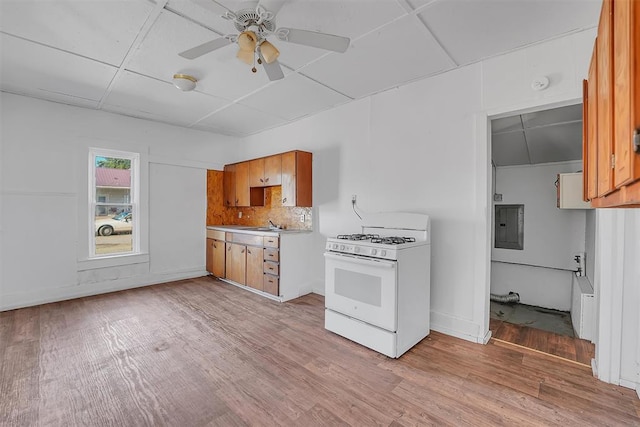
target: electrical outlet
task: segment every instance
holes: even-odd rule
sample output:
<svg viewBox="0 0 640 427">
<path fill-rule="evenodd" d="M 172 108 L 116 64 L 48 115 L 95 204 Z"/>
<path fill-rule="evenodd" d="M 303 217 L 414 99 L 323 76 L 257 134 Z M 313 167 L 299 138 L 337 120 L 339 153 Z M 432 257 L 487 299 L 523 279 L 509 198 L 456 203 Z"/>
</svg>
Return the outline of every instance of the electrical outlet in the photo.
<svg viewBox="0 0 640 427">
<path fill-rule="evenodd" d="M 239 211 L 238 214 L 238 218 L 242 218 L 242 211 Z"/>
<path fill-rule="evenodd" d="M 305 221 L 305 214 L 301 214 L 300 217 L 300 222 L 304 223 Z"/>
<path fill-rule="evenodd" d="M 357 195 L 353 194 L 352 197 L 352 204 L 355 204 L 357 199 Z"/>
<path fill-rule="evenodd" d="M 495 202 L 502 202 L 503 198 L 503 195 L 498 193 L 494 193 L 494 197 L 493 197 Z"/>
</svg>

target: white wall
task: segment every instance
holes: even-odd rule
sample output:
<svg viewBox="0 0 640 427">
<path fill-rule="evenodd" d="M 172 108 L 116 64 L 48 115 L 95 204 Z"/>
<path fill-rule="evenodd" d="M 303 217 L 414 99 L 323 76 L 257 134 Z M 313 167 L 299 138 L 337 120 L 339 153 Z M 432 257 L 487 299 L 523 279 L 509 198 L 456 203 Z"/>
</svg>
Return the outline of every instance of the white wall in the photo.
<svg viewBox="0 0 640 427">
<path fill-rule="evenodd" d="M 431 321 L 433 329 L 478 342 L 486 340 L 488 330 L 490 187 L 489 154 L 487 135 L 488 116 L 555 103 L 574 103 L 581 97 L 581 80 L 587 69 L 594 32 L 588 31 L 539 45 L 410 84 L 354 102 L 300 121 L 247 138 L 242 152 L 246 158 L 297 148 L 312 151 L 314 155 L 314 227 L 318 231 L 315 254 L 309 265 L 316 276 L 316 291 L 322 293 L 324 280 L 323 255 L 324 241 L 328 236 L 358 230 L 360 225 L 351 208 L 351 194 L 357 194 L 359 207 L 365 211 L 404 211 L 429 213 L 432 219 L 432 261 Z M 535 92 L 530 89 L 530 81 L 539 74 L 548 75 L 552 83 L 546 91 Z"/>
<path fill-rule="evenodd" d="M 640 393 L 640 309 L 640 262 L 640 209 L 598 209 L 596 217 L 596 259 L 594 288 L 598 302 L 598 319 L 596 349 L 597 377 L 605 381 L 636 389 Z"/>
<path fill-rule="evenodd" d="M 222 136 L 9 94 L 0 93 L 0 239 L 0 310 L 206 274 L 204 264 L 206 201 L 206 168 L 219 169 L 232 158 L 238 139 Z M 88 147 L 108 148 L 141 153 L 142 198 L 140 207 L 142 255 L 127 258 L 96 261 L 88 260 Z"/>
<path fill-rule="evenodd" d="M 511 250 L 492 247 L 491 282 L 491 292 L 497 294 L 506 294 L 511 291 L 520 293 L 521 303 L 566 311 L 571 308 L 571 295 L 572 273 L 576 268 L 574 258 L 575 254 L 585 251 L 585 236 L 586 210 L 578 209 L 558 209 L 556 201 L 556 188 L 554 184 L 558 173 L 576 172 L 582 168 L 580 161 L 545 164 L 497 167 L 494 191 L 503 195 L 503 201 L 495 204 L 524 204 L 524 250 Z"/>
</svg>

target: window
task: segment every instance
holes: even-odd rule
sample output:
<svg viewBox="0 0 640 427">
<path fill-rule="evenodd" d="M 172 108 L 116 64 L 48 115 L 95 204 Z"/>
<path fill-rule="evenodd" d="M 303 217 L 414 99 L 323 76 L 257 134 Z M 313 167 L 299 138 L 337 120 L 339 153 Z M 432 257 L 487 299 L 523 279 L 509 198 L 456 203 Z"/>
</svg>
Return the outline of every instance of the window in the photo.
<svg viewBox="0 0 640 427">
<path fill-rule="evenodd" d="M 98 257 L 136 254 L 140 252 L 138 215 L 139 199 L 139 153 L 134 153 L 91 148 L 89 156 L 89 199 L 90 257 Z"/>
</svg>

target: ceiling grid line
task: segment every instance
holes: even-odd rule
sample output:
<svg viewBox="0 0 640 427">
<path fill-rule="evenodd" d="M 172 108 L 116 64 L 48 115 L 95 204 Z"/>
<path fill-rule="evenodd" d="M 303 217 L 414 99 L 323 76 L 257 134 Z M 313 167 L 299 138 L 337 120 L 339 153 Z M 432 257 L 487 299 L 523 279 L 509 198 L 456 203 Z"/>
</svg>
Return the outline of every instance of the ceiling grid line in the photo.
<svg viewBox="0 0 640 427">
<path fill-rule="evenodd" d="M 113 88 L 114 84 L 123 72 L 126 71 L 126 67 L 138 48 L 142 43 L 149 32 L 161 14 L 168 0 L 158 0 L 149 16 L 140 29 L 136 37 L 130 46 L 117 71 L 111 80 L 98 104 L 98 109 L 101 109 Z"/>
</svg>

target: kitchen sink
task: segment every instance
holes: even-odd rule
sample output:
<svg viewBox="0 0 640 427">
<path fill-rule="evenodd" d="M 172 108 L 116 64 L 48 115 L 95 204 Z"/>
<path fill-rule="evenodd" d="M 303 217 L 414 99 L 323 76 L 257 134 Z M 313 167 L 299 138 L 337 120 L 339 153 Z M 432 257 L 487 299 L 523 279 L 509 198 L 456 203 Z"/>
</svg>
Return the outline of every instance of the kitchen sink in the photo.
<svg viewBox="0 0 640 427">
<path fill-rule="evenodd" d="M 269 227 L 254 227 L 256 228 L 251 228 L 251 230 L 258 231 L 279 231 L 280 229 L 273 228 Z"/>
</svg>

